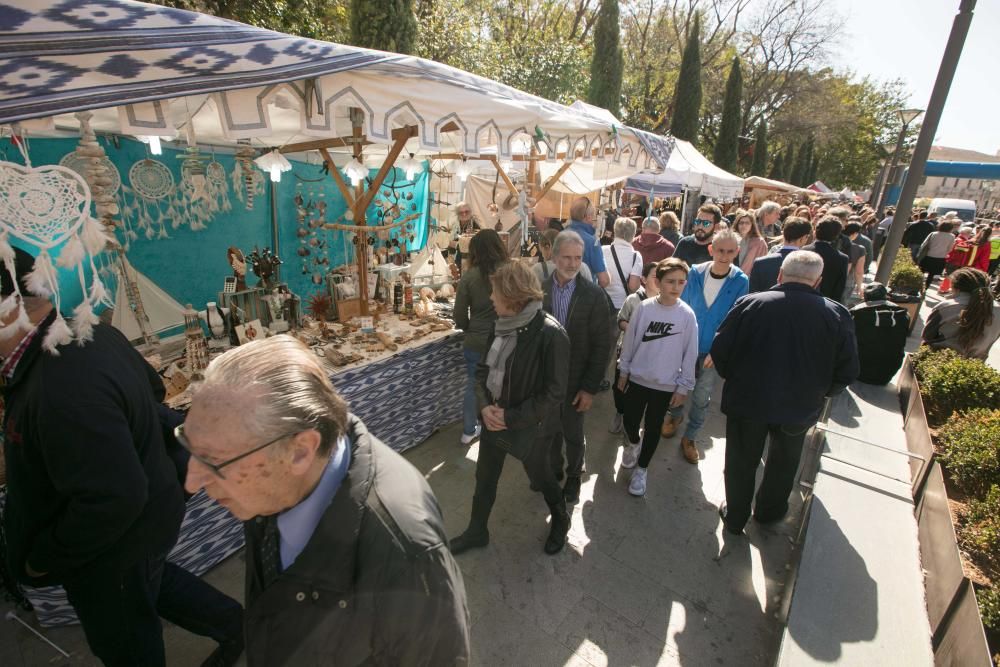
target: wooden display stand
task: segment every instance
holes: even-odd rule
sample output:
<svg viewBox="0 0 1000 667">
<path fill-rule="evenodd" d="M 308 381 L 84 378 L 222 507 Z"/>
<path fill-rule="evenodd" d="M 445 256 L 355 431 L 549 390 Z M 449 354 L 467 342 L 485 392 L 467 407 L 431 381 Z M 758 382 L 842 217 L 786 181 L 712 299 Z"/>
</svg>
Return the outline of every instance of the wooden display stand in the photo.
<svg viewBox="0 0 1000 667">
<path fill-rule="evenodd" d="M 257 287 L 230 293 L 222 292 L 218 293 L 218 302 L 221 307 L 228 308 L 236 307 L 243 312 L 243 322 L 251 322 L 258 319 L 264 327 L 269 326 L 272 319 L 270 309 L 265 299 L 265 290 L 261 287 Z"/>
</svg>

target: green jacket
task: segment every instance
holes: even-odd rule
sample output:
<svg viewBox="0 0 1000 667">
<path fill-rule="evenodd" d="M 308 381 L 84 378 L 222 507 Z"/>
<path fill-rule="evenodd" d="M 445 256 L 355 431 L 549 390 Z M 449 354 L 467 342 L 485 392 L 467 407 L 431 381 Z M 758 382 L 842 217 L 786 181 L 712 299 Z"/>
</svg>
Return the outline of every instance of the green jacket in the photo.
<svg viewBox="0 0 1000 667">
<path fill-rule="evenodd" d="M 464 273 L 458 286 L 454 310 L 454 319 L 457 327 L 465 332 L 464 348 L 484 354 L 492 334 L 497 316 L 491 300 L 492 287 L 488 278 L 483 275 L 478 267 L 472 267 Z"/>
</svg>

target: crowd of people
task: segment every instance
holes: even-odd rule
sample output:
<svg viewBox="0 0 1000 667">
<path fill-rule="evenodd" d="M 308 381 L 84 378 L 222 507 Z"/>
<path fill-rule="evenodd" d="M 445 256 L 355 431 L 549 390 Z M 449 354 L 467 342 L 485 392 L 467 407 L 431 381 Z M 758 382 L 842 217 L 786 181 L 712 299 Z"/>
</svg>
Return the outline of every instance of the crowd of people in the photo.
<svg viewBox="0 0 1000 667">
<path fill-rule="evenodd" d="M 586 420 L 599 394 L 610 387 L 615 409 L 608 431 L 621 438 L 620 469 L 628 472 L 627 494 L 643 497 L 660 442 L 680 434 L 675 455 L 696 466 L 702 458 L 698 444 L 716 384 L 724 382 L 720 409 L 725 416 L 725 502 L 718 507 L 723 531 L 740 536 L 751 519 L 764 525 L 784 519 L 806 435 L 828 400 L 856 380 L 885 385 L 899 369 L 911 320 L 884 286 L 865 277 L 891 228 L 868 207 L 763 204 L 755 210 L 702 203 L 683 234 L 676 214 L 615 219 L 610 243 L 601 245 L 595 204 L 582 197 L 573 203 L 566 228 L 543 230 L 537 259 L 512 261 L 497 231 L 476 228 L 466 206 L 463 229 L 475 231 L 455 300 L 455 322 L 465 333 L 462 444 L 479 446 L 468 528 L 449 541 L 437 500 L 420 472 L 370 433 L 334 389 L 322 364 L 299 340 L 281 335 L 243 345 L 213 360 L 195 391 L 187 418 L 163 407 L 164 383 L 122 335 L 109 325 L 95 324 L 92 341 L 46 353 L 41 347 L 56 319 L 50 299 L 30 291 L 35 259 L 19 249 L 0 268 L 0 298 L 21 298 L 28 321 L 11 311 L 0 318 L 0 377 L 5 405 L 4 440 L 8 482 L 5 517 L 8 568 L 19 581 L 32 586 L 63 585 L 95 655 L 107 665 L 165 665 L 161 617 L 219 644 L 204 665 L 233 665 L 245 649 L 249 665 L 319 663 L 448 665 L 469 663 L 469 616 L 458 555 L 490 543 L 489 521 L 507 455 L 521 461 L 531 489 L 541 494 L 551 516 L 543 551 L 555 555 L 564 549 L 587 466 Z M 1000 225 L 973 227 L 920 212 L 905 230 L 904 245 L 926 272 L 928 289 L 943 271 L 951 289 L 932 310 L 922 334 L 923 343 L 982 360 L 1000 335 L 1000 315 L 989 280 L 1000 262 Z M 166 559 L 178 536 L 186 495 L 202 490 L 246 524 L 246 607 Z M 767 446 L 763 477 L 755 481 Z"/>
</svg>

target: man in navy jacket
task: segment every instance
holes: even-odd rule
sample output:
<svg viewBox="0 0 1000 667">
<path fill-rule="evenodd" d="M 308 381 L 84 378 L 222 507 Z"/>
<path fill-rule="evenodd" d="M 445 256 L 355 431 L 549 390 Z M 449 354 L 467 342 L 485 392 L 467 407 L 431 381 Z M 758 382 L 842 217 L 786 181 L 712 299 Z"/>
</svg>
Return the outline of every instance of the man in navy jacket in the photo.
<svg viewBox="0 0 1000 667">
<path fill-rule="evenodd" d="M 781 265 L 785 257 L 792 252 L 800 249 L 809 242 L 812 232 L 812 226 L 808 220 L 798 217 L 789 217 L 785 221 L 781 231 L 783 239 L 783 245 L 780 249 L 754 261 L 750 275 L 749 289 L 750 293 L 765 291 L 776 285 Z"/>
<path fill-rule="evenodd" d="M 843 229 L 843 225 L 837 217 L 828 215 L 823 218 L 817 223 L 815 232 L 816 242 L 802 248 L 819 254 L 823 261 L 823 267 L 822 280 L 818 288 L 823 295 L 836 302 L 842 303 L 846 282 L 849 260 L 848 256 L 838 250 L 837 245 Z"/>
<path fill-rule="evenodd" d="M 817 291 L 823 272 L 823 259 L 809 250 L 790 253 L 783 262 L 778 287 L 740 299 L 720 326 L 710 351 L 718 373 L 725 379 L 721 409 L 727 417 L 725 474 L 726 503 L 719 509 L 727 532 L 740 534 L 751 514 L 756 472 L 768 435 L 770 446 L 763 478 L 754 503 L 753 517 L 761 523 L 777 522 L 785 516 L 806 432 L 817 421 L 826 399 L 844 390 L 860 374 L 853 321 L 848 310 L 824 297 Z"/>
</svg>

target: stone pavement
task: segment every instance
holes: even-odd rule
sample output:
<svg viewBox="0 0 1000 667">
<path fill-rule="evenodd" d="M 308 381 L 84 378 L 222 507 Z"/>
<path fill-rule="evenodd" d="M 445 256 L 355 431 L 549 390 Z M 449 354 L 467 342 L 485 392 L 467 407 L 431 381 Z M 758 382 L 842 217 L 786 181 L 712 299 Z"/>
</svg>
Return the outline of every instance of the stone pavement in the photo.
<svg viewBox="0 0 1000 667">
<path fill-rule="evenodd" d="M 627 493 L 628 473 L 620 471 L 619 437 L 606 432 L 612 409 L 610 392 L 599 395 L 587 420 L 587 470 L 579 504 L 575 506 L 569 544 L 563 553 L 551 558 L 541 551 L 547 532 L 547 509 L 541 495 L 531 492 L 519 462 L 508 458 L 490 525 L 492 544 L 457 557 L 468 590 L 474 665 L 533 666 L 771 665 L 777 653 L 781 627 L 775 616 L 784 584 L 796 519 L 765 529 L 750 522 L 746 537 L 724 539 L 716 508 L 723 499 L 724 419 L 718 410 L 718 390 L 699 443 L 704 457 L 697 466 L 686 463 L 679 453 L 679 436 L 662 442 L 650 467 L 647 497 L 635 498 Z M 459 446 L 460 424 L 454 424 L 405 454 L 426 476 L 442 505 L 449 537 L 463 531 L 470 512 L 477 449 Z M 0 622 L 0 664 L 10 667 L 36 665 L 95 664 L 78 626 L 43 631 L 74 657 L 68 661 L 10 621 Z M 196 665 L 213 649 L 212 643 L 170 626 L 164 631 L 170 665 Z M 205 577 L 230 595 L 242 600 L 243 558 L 237 554 Z M 800 506 L 797 496 L 790 517 L 797 517 Z M 0 604 L 0 615 L 11 608 Z"/>
</svg>

